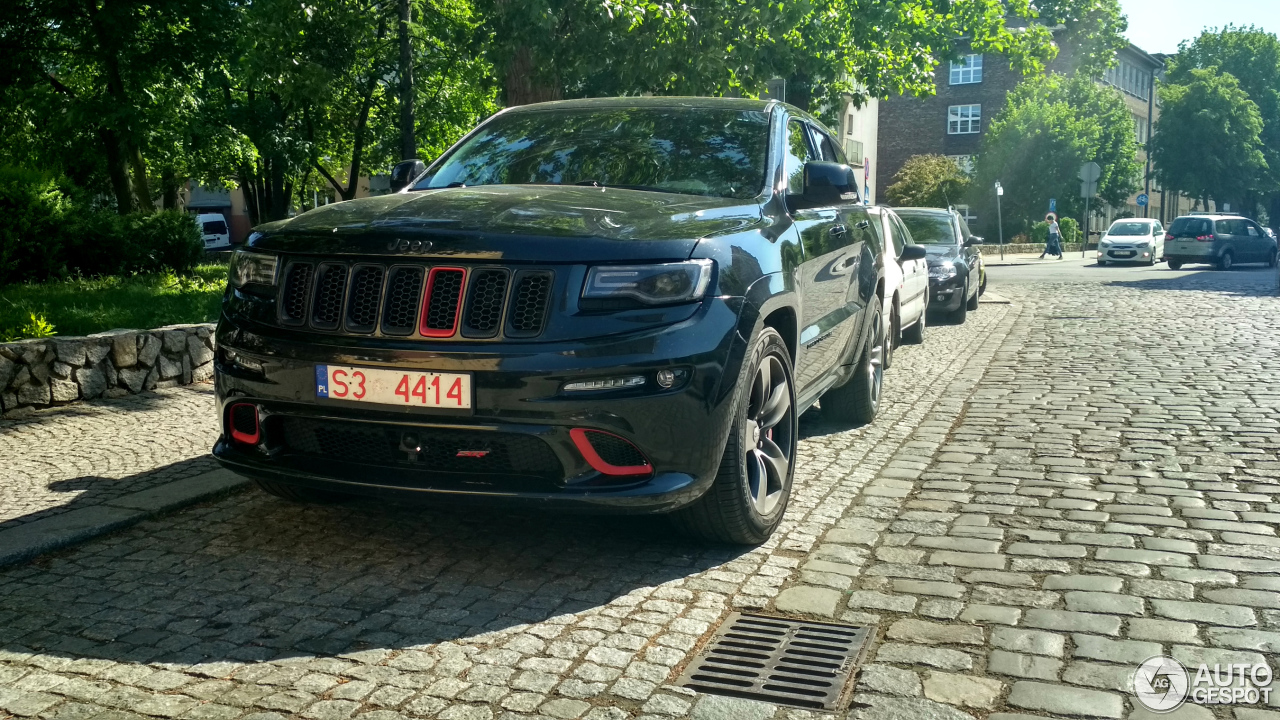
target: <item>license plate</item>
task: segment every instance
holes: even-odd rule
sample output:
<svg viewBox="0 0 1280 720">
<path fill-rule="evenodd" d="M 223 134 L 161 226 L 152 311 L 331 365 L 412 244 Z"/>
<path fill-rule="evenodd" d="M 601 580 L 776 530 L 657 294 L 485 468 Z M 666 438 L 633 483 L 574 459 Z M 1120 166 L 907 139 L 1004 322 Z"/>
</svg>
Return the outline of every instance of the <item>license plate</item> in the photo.
<svg viewBox="0 0 1280 720">
<path fill-rule="evenodd" d="M 326 365 L 316 365 L 316 397 L 389 405 L 461 410 L 469 410 L 472 406 L 472 379 L 470 373 L 441 373 Z"/>
<path fill-rule="evenodd" d="M 1111 253 L 1116 257 L 1125 257 L 1123 258 L 1133 257 L 1136 253 L 1133 251 L 1123 251 L 1121 252 L 1117 252 Z"/>
</svg>

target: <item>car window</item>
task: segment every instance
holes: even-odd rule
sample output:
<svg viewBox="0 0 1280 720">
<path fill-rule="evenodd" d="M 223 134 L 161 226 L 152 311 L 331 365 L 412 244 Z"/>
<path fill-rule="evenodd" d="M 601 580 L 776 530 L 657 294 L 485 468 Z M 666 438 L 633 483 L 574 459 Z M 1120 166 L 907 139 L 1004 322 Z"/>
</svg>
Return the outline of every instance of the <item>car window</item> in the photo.
<svg viewBox="0 0 1280 720">
<path fill-rule="evenodd" d="M 1234 235 L 1240 233 L 1237 229 L 1237 223 L 1235 220 L 1228 219 L 1224 220 L 1218 220 L 1214 222 L 1216 233 L 1221 234 Z"/>
<path fill-rule="evenodd" d="M 837 145 L 828 134 L 813 126 L 814 138 L 817 140 L 819 152 L 822 161 L 829 162 L 838 162 L 843 163 L 844 159 Z"/>
<path fill-rule="evenodd" d="M 1258 237 L 1260 234 L 1256 226 L 1251 223 L 1247 225 L 1247 234 L 1253 237 Z"/>
<path fill-rule="evenodd" d="M 804 193 L 804 163 L 816 159 L 811 148 L 804 125 L 798 120 L 793 119 L 788 123 L 787 134 L 787 152 L 785 160 L 785 169 L 788 179 L 788 194 L 796 195 Z"/>
<path fill-rule="evenodd" d="M 1170 227 L 1169 232 L 1176 237 L 1194 237 L 1211 232 L 1210 221 L 1204 218 L 1181 217 L 1175 219 L 1173 223 Z"/>
<path fill-rule="evenodd" d="M 898 234 L 903 246 L 909 246 L 915 244 L 913 239 L 909 231 L 896 214 L 890 216 L 892 222 L 896 233 Z"/>
<path fill-rule="evenodd" d="M 228 234 L 226 223 L 220 220 L 218 221 L 208 221 L 203 223 L 203 234 Z"/>
<path fill-rule="evenodd" d="M 915 243 L 927 245 L 957 245 L 956 228 L 952 217 L 949 213 L 939 212 L 899 212 L 899 217 L 910 233 Z"/>
<path fill-rule="evenodd" d="M 901 256 L 903 246 L 903 242 L 898 229 L 893 222 L 894 218 L 890 213 L 883 213 L 884 225 L 886 230 L 885 234 L 888 240 L 886 247 L 892 257 L 897 258 Z"/>
<path fill-rule="evenodd" d="M 960 236 L 962 238 L 962 242 L 966 241 L 972 236 L 966 220 L 957 213 L 953 213 L 958 225 Z"/>
<path fill-rule="evenodd" d="M 759 195 L 765 185 L 770 123 L 768 112 L 755 111 L 661 107 L 515 111 L 495 117 L 435 165 L 413 188 L 419 190 L 464 186 L 497 185 L 595 185 L 674 193 L 746 199 Z"/>
</svg>

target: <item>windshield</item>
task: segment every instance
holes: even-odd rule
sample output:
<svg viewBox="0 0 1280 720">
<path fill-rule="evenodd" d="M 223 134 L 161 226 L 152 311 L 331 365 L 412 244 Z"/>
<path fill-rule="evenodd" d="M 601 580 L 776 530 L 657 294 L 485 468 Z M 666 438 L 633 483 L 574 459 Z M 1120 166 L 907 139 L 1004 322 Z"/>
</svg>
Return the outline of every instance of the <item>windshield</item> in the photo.
<svg viewBox="0 0 1280 720">
<path fill-rule="evenodd" d="M 956 245 L 956 240 L 954 227 L 949 215 L 938 213 L 919 214 L 905 213 L 899 210 L 898 215 L 910 232 L 913 239 L 917 244 L 940 245 Z"/>
<path fill-rule="evenodd" d="M 416 184 L 414 189 L 503 184 L 596 185 L 676 193 L 746 199 L 757 196 L 764 188 L 769 124 L 767 112 L 666 107 L 515 112 L 497 117 L 443 160 L 439 167 Z"/>
<path fill-rule="evenodd" d="M 1152 231 L 1152 225 L 1148 223 L 1134 222 L 1117 222 L 1109 229 L 1107 234 L 1113 236 L 1139 236 L 1150 235 Z"/>
</svg>

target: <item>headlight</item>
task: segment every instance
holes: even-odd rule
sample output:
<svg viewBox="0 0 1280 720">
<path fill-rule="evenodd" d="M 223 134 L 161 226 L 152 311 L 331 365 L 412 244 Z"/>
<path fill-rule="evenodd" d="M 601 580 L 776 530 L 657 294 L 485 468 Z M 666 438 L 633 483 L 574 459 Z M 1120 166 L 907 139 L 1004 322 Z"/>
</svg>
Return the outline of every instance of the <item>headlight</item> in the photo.
<svg viewBox="0 0 1280 720">
<path fill-rule="evenodd" d="M 672 304 L 698 300 L 704 295 L 711 279 L 712 261 L 707 259 L 676 263 L 626 266 L 594 266 L 588 274 L 581 297 L 586 300 L 609 300 L 628 299 L 649 305 Z"/>
<path fill-rule="evenodd" d="M 233 253 L 229 270 L 229 281 L 235 288 L 241 288 L 247 285 L 275 286 L 278 260 L 274 255 L 237 250 Z"/>
<path fill-rule="evenodd" d="M 935 279 L 945 279 L 953 277 L 957 275 L 957 271 L 954 264 L 949 264 L 932 265 L 929 269 L 929 277 Z"/>
<path fill-rule="evenodd" d="M 1149 240 L 1140 240 L 1135 243 L 1135 247 L 1140 248 L 1147 248 L 1151 244 Z"/>
</svg>

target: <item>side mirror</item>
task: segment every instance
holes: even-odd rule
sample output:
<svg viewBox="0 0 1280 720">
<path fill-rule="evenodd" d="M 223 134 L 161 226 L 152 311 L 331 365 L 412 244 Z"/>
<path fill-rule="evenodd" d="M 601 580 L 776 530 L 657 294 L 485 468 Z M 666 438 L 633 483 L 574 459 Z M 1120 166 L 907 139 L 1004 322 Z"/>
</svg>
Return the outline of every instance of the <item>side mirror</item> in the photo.
<svg viewBox="0 0 1280 720">
<path fill-rule="evenodd" d="M 411 159 L 397 163 L 392 169 L 390 181 L 390 188 L 393 193 L 398 192 L 405 188 L 415 179 L 425 172 L 426 166 L 421 160 Z"/>
<path fill-rule="evenodd" d="M 803 194 L 789 195 L 787 200 L 791 210 L 859 202 L 856 174 L 850 166 L 840 163 L 816 161 L 806 162 L 804 168 L 805 190 Z"/>
<path fill-rule="evenodd" d="M 980 245 L 984 244 L 983 238 L 976 236 L 972 236 L 964 242 L 963 246 L 968 247 Z"/>
<path fill-rule="evenodd" d="M 921 245 L 909 245 L 904 248 L 899 258 L 901 261 L 922 260 L 927 258 L 927 251 L 925 247 Z"/>
</svg>

